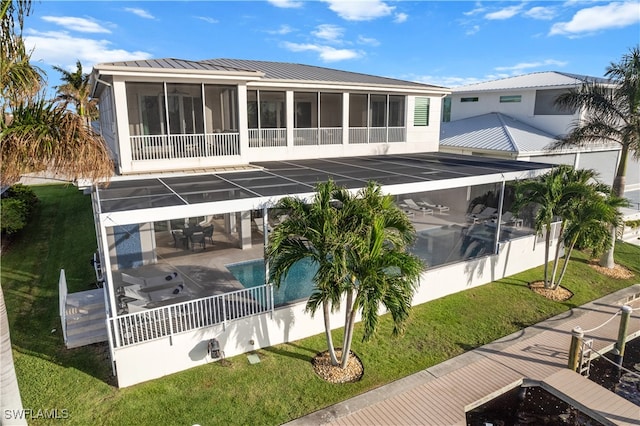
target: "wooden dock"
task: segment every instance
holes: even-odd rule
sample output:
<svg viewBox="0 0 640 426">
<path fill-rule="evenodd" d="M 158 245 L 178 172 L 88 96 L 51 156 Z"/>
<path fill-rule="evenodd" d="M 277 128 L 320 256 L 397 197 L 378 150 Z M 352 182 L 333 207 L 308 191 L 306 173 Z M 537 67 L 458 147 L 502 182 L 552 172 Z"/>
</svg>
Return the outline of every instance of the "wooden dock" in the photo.
<svg viewBox="0 0 640 426">
<path fill-rule="evenodd" d="M 628 329 L 628 340 L 640 335 L 640 283 L 601 299 L 570 311 L 403 379 L 293 421 L 291 425 L 329 424 L 342 425 L 466 425 L 466 412 L 522 384 L 538 386 L 567 402 L 586 414 L 606 425 L 640 425 L 640 407 L 626 400 L 567 368 L 571 331 L 578 326 L 585 330 L 585 339 L 593 339 L 593 349 L 603 354 L 613 348 L 618 332 L 620 314 L 610 321 L 624 303 L 633 308 Z"/>
</svg>

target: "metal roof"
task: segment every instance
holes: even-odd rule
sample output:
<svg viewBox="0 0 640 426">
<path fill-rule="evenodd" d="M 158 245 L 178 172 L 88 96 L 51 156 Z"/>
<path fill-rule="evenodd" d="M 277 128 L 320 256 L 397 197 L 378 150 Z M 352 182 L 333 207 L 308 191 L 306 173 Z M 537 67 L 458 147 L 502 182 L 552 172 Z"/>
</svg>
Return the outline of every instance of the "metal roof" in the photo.
<svg viewBox="0 0 640 426">
<path fill-rule="evenodd" d="M 316 184 L 332 179 L 339 185 L 355 190 L 364 187 L 371 179 L 382 185 L 386 193 L 407 193 L 408 184 L 415 192 L 451 188 L 486 181 L 498 182 L 501 176 L 534 172 L 551 168 L 549 164 L 485 158 L 431 152 L 415 154 L 352 157 L 252 163 L 261 169 L 236 172 L 162 176 L 113 180 L 108 187 L 97 189 L 101 213 L 128 212 L 167 207 L 183 206 L 192 212 L 197 204 L 222 202 L 229 203 L 226 208 L 235 208 L 243 200 L 254 199 L 262 203 L 285 196 L 305 196 L 313 192 Z M 132 220 L 128 217 L 120 216 L 120 220 Z"/>
<path fill-rule="evenodd" d="M 146 68 L 151 69 L 182 70 L 201 71 L 208 71 L 245 72 L 255 72 L 255 70 L 242 69 L 229 66 L 225 66 L 216 64 L 187 60 L 170 58 L 162 58 L 160 59 L 136 60 L 128 61 L 112 62 L 96 64 L 94 68 L 99 69 L 107 67 L 119 67 L 137 69 L 142 69 Z"/>
<path fill-rule="evenodd" d="M 441 87 L 415 82 L 371 75 L 302 64 L 279 62 L 252 60 L 228 59 L 220 58 L 201 61 L 202 63 L 256 70 L 264 73 L 264 79 L 275 80 L 314 81 L 383 85 L 422 87 L 420 88 L 430 87 L 443 89 Z"/>
<path fill-rule="evenodd" d="M 543 151 L 551 148 L 555 141 L 554 135 L 522 122 L 512 117 L 499 113 L 490 113 L 450 122 L 441 123 L 441 131 L 440 146 L 456 147 L 480 150 L 491 150 L 523 154 Z"/>
<path fill-rule="evenodd" d="M 546 88 L 560 88 L 577 87 L 588 81 L 603 84 L 611 84 L 610 80 L 602 78 L 552 71 L 547 72 L 539 72 L 473 84 L 459 87 L 452 89 L 453 94 L 489 91 Z"/>
<path fill-rule="evenodd" d="M 314 66 L 292 63 L 235 59 L 212 59 L 200 61 L 194 61 L 170 58 L 159 59 L 139 60 L 96 64 L 93 69 L 105 74 L 111 68 L 128 69 L 132 71 L 163 71 L 192 72 L 196 71 L 221 73 L 226 72 L 233 74 L 254 74 L 260 76 L 262 80 L 289 81 L 303 82 L 308 81 L 332 83 L 347 83 L 365 85 L 392 86 L 426 89 L 435 89 L 448 92 L 449 89 L 438 86 L 403 80 Z"/>
</svg>

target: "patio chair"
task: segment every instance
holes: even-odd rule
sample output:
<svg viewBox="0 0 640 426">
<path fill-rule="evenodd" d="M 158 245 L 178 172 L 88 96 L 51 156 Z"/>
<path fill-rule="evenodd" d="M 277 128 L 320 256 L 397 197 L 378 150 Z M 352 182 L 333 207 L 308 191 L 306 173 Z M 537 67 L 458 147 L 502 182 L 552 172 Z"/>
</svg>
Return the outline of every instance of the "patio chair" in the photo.
<svg viewBox="0 0 640 426">
<path fill-rule="evenodd" d="M 412 199 L 404 199 L 403 201 L 404 205 L 408 207 L 409 209 L 417 211 L 421 211 L 424 215 L 429 214 L 433 215 L 433 209 L 427 207 L 421 206 L 420 206 Z"/>
<path fill-rule="evenodd" d="M 173 238 L 174 242 L 174 246 L 175 248 L 179 248 L 188 249 L 188 240 L 187 236 L 185 236 L 182 230 L 175 230 L 171 231 Z"/>
<path fill-rule="evenodd" d="M 443 214 L 444 212 L 448 212 L 450 209 L 450 207 L 440 204 L 435 203 L 428 198 L 424 197 L 423 197 L 421 201 L 418 204 L 425 207 L 433 209 L 438 209 L 439 213 L 439 214 Z"/>
<path fill-rule="evenodd" d="M 214 225 L 212 224 L 203 228 L 203 231 L 202 231 L 206 239 L 208 239 L 212 246 L 214 242 L 213 241 Z"/>
<path fill-rule="evenodd" d="M 514 226 L 518 227 L 522 226 L 522 219 L 519 218 L 515 216 L 512 212 L 508 211 L 507 211 L 502 215 L 501 220 L 501 225 Z M 497 222 L 497 217 L 496 220 Z"/>
<path fill-rule="evenodd" d="M 189 238 L 190 238 L 190 240 L 192 251 L 194 251 L 197 244 L 199 244 L 204 251 L 206 248 L 206 237 L 203 231 L 199 231 L 191 234 Z"/>
</svg>

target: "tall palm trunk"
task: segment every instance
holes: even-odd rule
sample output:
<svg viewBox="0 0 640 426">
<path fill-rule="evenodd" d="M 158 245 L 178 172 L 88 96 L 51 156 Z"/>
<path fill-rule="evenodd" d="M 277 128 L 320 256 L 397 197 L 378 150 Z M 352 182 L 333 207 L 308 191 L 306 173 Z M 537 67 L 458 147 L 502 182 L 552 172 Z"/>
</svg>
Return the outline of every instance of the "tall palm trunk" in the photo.
<svg viewBox="0 0 640 426">
<path fill-rule="evenodd" d="M 0 286 L 0 416 L 2 414 L 3 424 L 26 425 L 26 420 L 17 419 L 22 416 L 22 403 L 14 365 L 7 312 L 2 289 Z M 8 414 L 10 418 L 6 418 Z"/>
<path fill-rule="evenodd" d="M 620 162 L 617 169 L 612 188 L 612 192 L 616 197 L 624 198 L 624 195 L 626 183 L 626 177 L 627 161 L 629 153 L 629 148 L 628 144 L 623 144 L 620 156 Z M 610 269 L 615 268 L 614 251 L 616 240 L 616 228 L 612 225 L 610 230 L 612 239 L 610 248 L 604 252 L 600 260 L 599 265 Z"/>
<path fill-rule="evenodd" d="M 558 266 L 560 258 L 560 251 L 562 243 L 562 238 L 566 221 L 562 219 L 560 227 L 560 230 L 557 236 L 556 249 L 555 248 L 554 263 L 553 270 L 551 276 L 551 280 L 549 288 L 556 289 L 559 284 L 555 282 L 555 278 L 557 273 Z"/>
<path fill-rule="evenodd" d="M 329 352 L 331 363 L 332 365 L 337 366 L 339 363 L 336 354 L 333 342 L 332 337 L 330 322 L 330 311 L 328 302 L 324 301 L 323 304 L 323 314 L 324 318 L 325 334 Z"/>
<path fill-rule="evenodd" d="M 565 253 L 565 261 L 562 268 L 560 275 L 558 279 L 557 283 L 558 287 L 562 281 L 568 266 L 571 255 L 577 241 L 578 237 L 579 236 L 575 236 L 572 240 L 568 248 Z"/>
<path fill-rule="evenodd" d="M 549 261 L 549 256 L 551 240 L 551 228 L 550 223 L 546 224 L 545 237 L 545 253 L 544 257 L 545 261 L 544 270 L 544 286 L 547 287 L 549 283 L 548 277 Z"/>
<path fill-rule="evenodd" d="M 344 338 L 341 361 L 340 367 L 344 369 L 348 365 L 350 350 L 353 334 L 355 319 L 356 310 L 352 307 L 354 306 L 353 299 L 353 290 L 349 290 L 347 294 L 347 305 L 345 315 L 345 321 Z"/>
</svg>

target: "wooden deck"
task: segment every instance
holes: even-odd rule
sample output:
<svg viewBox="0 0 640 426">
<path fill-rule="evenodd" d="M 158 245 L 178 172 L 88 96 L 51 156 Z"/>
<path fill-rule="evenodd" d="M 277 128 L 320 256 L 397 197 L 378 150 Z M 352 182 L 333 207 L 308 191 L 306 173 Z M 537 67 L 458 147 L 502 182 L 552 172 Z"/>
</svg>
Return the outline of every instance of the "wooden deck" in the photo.
<svg viewBox="0 0 640 426">
<path fill-rule="evenodd" d="M 593 339 L 593 348 L 600 353 L 608 352 L 613 346 L 617 337 L 620 316 L 597 328 L 611 318 L 624 303 L 635 309 L 631 316 L 628 329 L 629 339 L 640 335 L 640 284 L 631 287 L 558 316 L 401 380 L 291 422 L 292 425 L 322 424 L 349 425 L 466 425 L 466 412 L 521 384 L 539 386 L 604 424 L 621 425 L 640 425 L 640 407 L 622 398 L 567 368 L 571 330 L 578 326 L 585 330 L 598 329 L 584 334 L 586 339 Z"/>
</svg>

